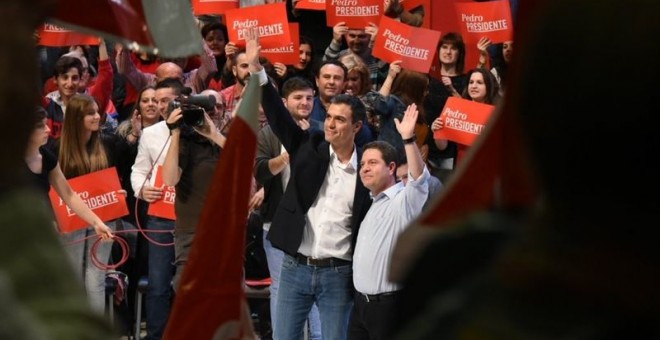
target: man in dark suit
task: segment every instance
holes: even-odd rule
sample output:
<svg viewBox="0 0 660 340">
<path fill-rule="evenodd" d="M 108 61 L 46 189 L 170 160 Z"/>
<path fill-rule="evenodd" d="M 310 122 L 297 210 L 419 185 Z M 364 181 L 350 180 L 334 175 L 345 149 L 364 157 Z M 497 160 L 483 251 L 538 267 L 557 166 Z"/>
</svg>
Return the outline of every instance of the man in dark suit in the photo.
<svg viewBox="0 0 660 340">
<path fill-rule="evenodd" d="M 318 306 L 321 318 L 322 336 L 323 340 L 345 339 L 352 300 L 352 254 L 359 225 L 371 204 L 368 192 L 358 177 L 360 152 L 354 144 L 354 136 L 360 129 L 366 113 L 365 107 L 358 98 L 347 95 L 337 95 L 329 106 L 323 133 L 315 130 L 303 130 L 297 125 L 274 88 L 269 82 L 259 61 L 259 49 L 255 30 L 251 30 L 246 41 L 250 72 L 258 74 L 263 90 L 262 104 L 270 126 L 289 154 L 291 169 L 291 177 L 279 206 L 273 218 L 268 237 L 272 244 L 284 252 L 276 310 L 277 314 L 274 339 L 295 339 L 301 336 L 305 319 L 314 303 Z"/>
<path fill-rule="evenodd" d="M 266 237 L 272 223 L 273 218 L 289 181 L 291 172 L 289 165 L 289 155 L 273 132 L 270 126 L 266 125 L 258 133 L 258 146 L 254 172 L 256 180 L 264 187 L 264 198 L 261 208 L 261 214 L 263 218 L 263 246 L 266 256 L 271 279 L 270 296 L 271 324 L 275 326 L 276 322 L 275 304 L 279 288 L 280 272 L 284 255 L 283 251 L 274 247 Z M 310 128 L 310 115 L 314 101 L 314 92 L 312 84 L 306 79 L 299 77 L 292 77 L 283 84 L 281 94 L 286 107 L 296 123 L 304 130 Z M 310 328 L 310 339 L 321 339 L 321 329 L 318 308 L 313 307 L 308 319 Z"/>
</svg>

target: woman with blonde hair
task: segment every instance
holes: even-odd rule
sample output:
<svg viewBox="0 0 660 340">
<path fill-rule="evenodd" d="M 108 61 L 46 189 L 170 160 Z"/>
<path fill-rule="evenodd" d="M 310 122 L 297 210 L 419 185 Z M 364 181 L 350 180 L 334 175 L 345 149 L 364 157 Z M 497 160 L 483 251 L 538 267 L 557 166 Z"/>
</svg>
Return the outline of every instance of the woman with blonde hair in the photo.
<svg viewBox="0 0 660 340">
<path fill-rule="evenodd" d="M 91 96 L 84 94 L 76 94 L 69 101 L 67 108 L 61 137 L 59 141 L 59 154 L 58 159 L 64 176 L 69 179 L 105 169 L 115 165 L 115 153 L 116 137 L 112 135 L 104 135 L 101 131 L 101 116 L 98 105 Z M 107 265 L 110 255 L 112 242 L 101 242 L 95 253 L 91 254 L 92 245 L 97 238 L 89 238 L 82 242 L 81 240 L 99 233 L 94 229 L 89 227 L 62 235 L 68 253 L 74 265 L 74 269 L 84 283 L 93 308 L 100 312 L 104 312 L 105 270 L 97 267 L 92 262 L 92 255 L 102 263 Z M 114 221 L 106 223 L 110 229 L 114 229 Z M 106 235 L 111 232 L 106 231 Z M 122 194 L 126 193 L 122 190 Z"/>
</svg>

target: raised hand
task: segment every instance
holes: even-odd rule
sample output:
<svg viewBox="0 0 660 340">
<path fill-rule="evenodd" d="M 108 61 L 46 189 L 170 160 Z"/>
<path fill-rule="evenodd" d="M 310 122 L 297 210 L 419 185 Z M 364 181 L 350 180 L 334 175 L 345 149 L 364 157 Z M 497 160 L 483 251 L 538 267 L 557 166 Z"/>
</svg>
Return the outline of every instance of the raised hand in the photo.
<svg viewBox="0 0 660 340">
<path fill-rule="evenodd" d="M 399 60 L 392 62 L 389 67 L 388 76 L 396 77 L 401 71 L 402 69 L 401 65 L 402 61 L 400 60 Z"/>
<path fill-rule="evenodd" d="M 477 44 L 477 47 L 481 54 L 487 56 L 488 54 L 487 48 L 490 46 L 491 46 L 492 43 L 490 39 L 486 37 L 481 37 Z"/>
<path fill-rule="evenodd" d="M 403 139 L 408 139 L 414 136 L 416 124 L 419 112 L 415 103 L 408 106 L 401 121 L 396 118 L 394 119 L 397 130 Z"/>
<path fill-rule="evenodd" d="M 442 129 L 444 125 L 444 121 L 442 116 L 440 116 L 434 120 L 431 126 L 432 131 L 434 131 Z"/>
<path fill-rule="evenodd" d="M 340 44 L 342 40 L 342 38 L 348 31 L 348 27 L 345 22 L 340 22 L 333 26 L 333 39 L 336 43 Z"/>
<path fill-rule="evenodd" d="M 283 78 L 286 76 L 287 72 L 287 66 L 282 63 L 277 62 L 273 64 L 274 69 L 278 77 Z"/>
<path fill-rule="evenodd" d="M 246 55 L 248 64 L 250 68 L 250 72 L 256 72 L 261 71 L 262 67 L 259 61 L 259 59 L 261 48 L 259 44 L 259 38 L 257 29 L 258 28 L 255 27 L 247 29 L 245 37 L 246 47 Z"/>
<path fill-rule="evenodd" d="M 365 33 L 369 34 L 370 36 L 370 41 L 372 42 L 375 40 L 378 33 L 378 26 L 375 24 L 370 22 L 365 28 Z"/>
</svg>

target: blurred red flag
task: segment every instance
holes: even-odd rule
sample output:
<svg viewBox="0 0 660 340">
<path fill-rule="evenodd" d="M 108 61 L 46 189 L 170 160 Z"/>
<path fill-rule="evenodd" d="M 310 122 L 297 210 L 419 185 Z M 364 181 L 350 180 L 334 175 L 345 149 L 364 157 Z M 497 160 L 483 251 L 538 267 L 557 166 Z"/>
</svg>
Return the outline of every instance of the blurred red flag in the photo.
<svg viewBox="0 0 660 340">
<path fill-rule="evenodd" d="M 231 129 L 206 199 L 186 268 L 183 274 L 165 334 L 164 339 L 236 339 L 243 338 L 251 333 L 249 313 L 240 309 L 246 305 L 243 283 L 243 265 L 248 205 L 254 160 L 256 151 L 256 136 L 258 129 L 258 115 L 261 93 L 258 77 L 255 73 L 250 79 Z"/>
<path fill-rule="evenodd" d="M 198 54 L 202 52 L 201 37 L 195 23 L 189 1 L 181 0 L 59 0 L 58 6 L 47 21 L 60 26 L 83 33 L 89 34 L 112 40 L 121 42 L 130 47 L 159 54 L 168 57 L 183 57 Z"/>
</svg>

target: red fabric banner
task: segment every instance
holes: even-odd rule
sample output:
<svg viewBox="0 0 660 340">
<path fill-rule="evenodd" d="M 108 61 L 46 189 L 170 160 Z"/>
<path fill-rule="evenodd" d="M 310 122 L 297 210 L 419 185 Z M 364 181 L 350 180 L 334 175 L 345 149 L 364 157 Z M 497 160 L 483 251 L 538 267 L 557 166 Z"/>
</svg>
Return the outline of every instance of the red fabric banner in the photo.
<svg viewBox="0 0 660 340">
<path fill-rule="evenodd" d="M 165 186 L 163 193 L 163 198 L 154 202 L 150 203 L 147 214 L 151 216 L 154 216 L 172 220 L 176 220 L 175 207 L 174 205 L 176 196 L 175 187 L 171 186 Z M 163 186 L 162 171 L 162 165 L 159 165 L 157 169 L 156 174 L 154 186 L 159 187 Z"/>
<path fill-rule="evenodd" d="M 261 100 L 261 90 L 257 74 L 252 74 L 236 117 L 229 132 L 223 153 L 215 172 L 201 215 L 187 265 L 181 279 L 165 333 L 164 339 L 254 339 L 249 312 L 242 310 L 242 306 L 246 306 L 244 287 L 244 258 L 247 216 L 256 145 L 258 107 Z"/>
<path fill-rule="evenodd" d="M 341 22 L 345 22 L 349 28 L 358 29 L 363 29 L 370 23 L 378 23 L 382 14 L 384 13 L 384 5 L 383 0 L 326 0 L 326 17 L 327 26 L 332 27 Z"/>
<path fill-rule="evenodd" d="M 192 0 L 193 11 L 194 15 L 214 14 L 221 15 L 225 13 L 226 11 L 234 9 L 239 8 L 239 0 Z"/>
<path fill-rule="evenodd" d="M 94 213 L 97 214 L 102 221 L 109 221 L 129 214 L 125 199 L 125 195 L 117 191 L 122 190 L 117 173 L 116 168 L 113 167 L 67 180 L 71 187 Z M 77 216 L 62 200 L 52 187 L 49 193 L 50 200 L 59 226 L 60 231 L 65 233 L 85 228 L 89 225 Z"/>
<path fill-rule="evenodd" d="M 83 34 L 76 32 L 51 24 L 47 23 L 38 28 L 39 40 L 38 45 L 56 47 L 78 45 L 99 45 L 99 38 L 92 36 Z"/>
<path fill-rule="evenodd" d="M 397 60 L 402 60 L 402 68 L 424 73 L 428 73 L 434 59 L 436 48 L 441 36 L 440 32 L 435 31 L 423 28 L 418 28 L 407 25 L 390 18 L 384 16 L 380 19 L 378 34 L 374 42 L 373 55 L 381 59 L 390 63 Z"/>
<path fill-rule="evenodd" d="M 454 97 L 450 97 L 446 102 L 441 114 L 444 124 L 442 129 L 435 131 L 434 135 L 434 139 L 447 139 L 463 145 L 472 145 L 475 140 L 481 133 L 485 127 L 488 120 L 493 111 L 494 106 L 475 102 L 470 100 Z"/>
<path fill-rule="evenodd" d="M 257 27 L 259 32 L 259 39 L 261 47 L 265 49 L 270 48 L 287 47 L 291 40 L 287 16 L 285 3 L 277 3 L 259 6 L 254 6 L 232 10 L 226 12 L 226 19 L 229 37 L 230 41 L 241 47 L 245 47 L 245 32 L 250 28 Z"/>
<path fill-rule="evenodd" d="M 122 37 L 142 45 L 153 45 L 154 42 L 149 31 L 144 29 L 148 26 L 142 5 L 142 0 L 112 1 L 90 1 L 68 0 L 60 0 L 53 16 L 56 20 L 71 24 L 86 30 L 92 30 L 107 33 L 116 37 Z"/>
<path fill-rule="evenodd" d="M 295 8 L 298 9 L 313 10 L 317 10 L 324 11 L 326 8 L 326 1 L 324 0 L 301 0 L 296 4 Z"/>
<path fill-rule="evenodd" d="M 501 0 L 499 1 L 473 2 L 461 3 L 455 3 L 456 15 L 462 35 L 467 43 L 472 43 L 476 44 L 481 37 L 488 37 L 494 43 L 499 43 L 512 40 L 513 34 L 513 22 L 512 22 L 510 5 L 508 0 Z"/>
<path fill-rule="evenodd" d="M 102 0 L 92 1 L 70 0 L 60 0 L 48 22 L 83 33 L 95 35 L 110 40 L 120 42 L 128 46 L 169 58 L 191 56 L 202 52 L 202 38 L 194 24 L 194 18 L 188 1 L 176 0 Z"/>
<path fill-rule="evenodd" d="M 289 29 L 291 36 L 291 42 L 288 46 L 276 48 L 269 49 L 265 49 L 261 50 L 261 56 L 265 57 L 272 63 L 278 62 L 282 63 L 286 65 L 293 65 L 297 64 L 300 58 L 299 45 L 299 23 L 289 23 Z"/>
</svg>

